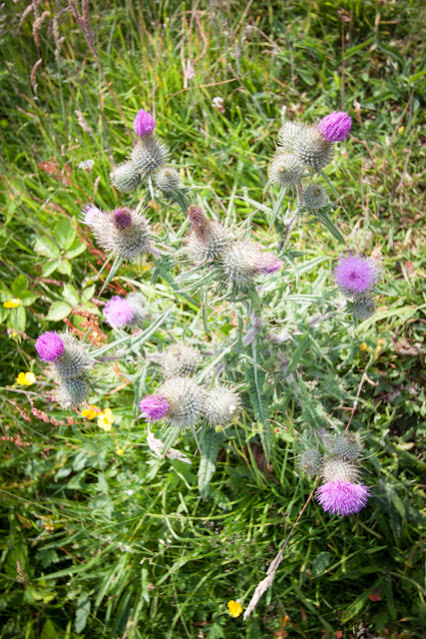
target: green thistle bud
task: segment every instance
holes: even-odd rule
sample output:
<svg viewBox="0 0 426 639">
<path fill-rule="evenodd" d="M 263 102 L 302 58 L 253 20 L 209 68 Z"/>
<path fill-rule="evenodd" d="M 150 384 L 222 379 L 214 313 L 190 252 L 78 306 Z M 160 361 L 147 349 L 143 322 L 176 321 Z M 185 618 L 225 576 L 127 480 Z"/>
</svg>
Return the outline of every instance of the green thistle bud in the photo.
<svg viewBox="0 0 426 639">
<path fill-rule="evenodd" d="M 62 354 L 52 365 L 55 376 L 62 382 L 71 379 L 79 377 L 87 370 L 93 367 L 94 362 L 91 358 L 88 351 L 88 347 L 70 334 L 65 333 L 60 335 L 64 345 L 64 350 Z"/>
<path fill-rule="evenodd" d="M 139 326 L 147 316 L 147 313 L 145 309 L 145 297 L 140 293 L 136 292 L 128 295 L 126 299 L 130 306 L 133 313 L 133 317 L 131 321 L 131 326 Z"/>
<path fill-rule="evenodd" d="M 86 400 L 89 390 L 89 386 L 85 379 L 81 378 L 68 378 L 61 381 L 56 397 L 59 404 L 64 408 L 77 408 Z"/>
<path fill-rule="evenodd" d="M 322 186 L 315 184 L 311 184 L 306 187 L 303 191 L 303 197 L 305 205 L 308 209 L 316 210 L 324 208 L 329 202 L 328 196 L 326 190 Z"/>
<path fill-rule="evenodd" d="M 188 237 L 188 251 L 191 258 L 198 264 L 215 260 L 222 256 L 229 243 L 230 239 L 229 231 L 219 223 L 206 219 L 202 208 L 192 204 L 188 209 L 187 213 L 191 224 L 191 231 Z"/>
<path fill-rule="evenodd" d="M 139 138 L 134 147 L 131 154 L 131 159 L 138 173 L 145 175 L 160 168 L 167 161 L 168 151 L 167 147 L 156 139 L 155 134 L 152 134 L 145 136 Z"/>
<path fill-rule="evenodd" d="M 376 311 L 377 307 L 374 299 L 369 297 L 365 297 L 363 298 L 356 298 L 354 302 L 350 304 L 353 315 L 358 319 L 362 321 L 368 319 L 374 315 Z"/>
<path fill-rule="evenodd" d="M 128 193 L 133 191 L 141 184 L 141 176 L 135 165 L 132 161 L 127 161 L 115 167 L 110 174 L 110 178 L 113 185 L 117 190 L 123 193 Z"/>
<path fill-rule="evenodd" d="M 174 377 L 166 381 L 158 390 L 157 395 L 165 398 L 169 406 L 165 419 L 170 425 L 179 428 L 183 428 L 194 425 L 202 418 L 204 410 L 204 399 L 205 391 L 188 377 Z"/>
<path fill-rule="evenodd" d="M 239 289 L 246 289 L 253 285 L 255 278 L 261 274 L 269 274 L 279 270 L 282 266 L 282 262 L 272 254 L 263 252 L 262 246 L 250 241 L 242 241 L 238 240 L 230 243 L 222 257 L 222 266 L 226 277 L 233 286 Z"/>
<path fill-rule="evenodd" d="M 191 346 L 177 344 L 166 349 L 162 355 L 160 363 L 162 370 L 167 377 L 171 377 L 190 376 L 195 374 L 201 359 L 199 351 Z"/>
<path fill-rule="evenodd" d="M 211 425 L 222 426 L 231 422 L 238 414 L 241 408 L 241 402 L 237 393 L 223 386 L 217 386 L 206 393 L 205 404 L 205 416 Z"/>
<path fill-rule="evenodd" d="M 337 459 L 327 459 L 323 464 L 321 473 L 324 483 L 339 481 L 345 481 L 353 483 L 357 483 L 360 473 L 358 468 L 353 464 L 343 460 Z"/>
<path fill-rule="evenodd" d="M 154 175 L 154 180 L 156 185 L 161 191 L 166 193 L 168 192 L 177 190 L 182 188 L 182 183 L 181 178 L 179 172 L 175 169 L 171 167 L 165 167 L 159 169 Z"/>
<path fill-rule="evenodd" d="M 340 434 L 335 436 L 332 446 L 333 451 L 337 457 L 345 461 L 355 461 L 361 454 L 363 445 L 360 437 L 354 434 Z"/>
<path fill-rule="evenodd" d="M 322 465 L 322 461 L 323 457 L 319 450 L 311 448 L 306 450 L 300 455 L 299 460 L 299 467 L 304 473 L 310 477 L 314 477 L 320 474 Z"/>
<path fill-rule="evenodd" d="M 287 153 L 278 153 L 273 159 L 268 168 L 268 176 L 271 181 L 283 187 L 288 187 L 296 184 L 302 177 L 304 169 L 299 160 L 294 155 Z"/>
<path fill-rule="evenodd" d="M 333 153 L 333 143 L 328 141 L 323 138 L 320 131 L 314 126 L 298 124 L 291 122 L 286 122 L 280 129 L 278 136 L 282 151 L 288 153 L 295 155 L 302 165 L 310 167 L 313 171 L 318 172 L 327 165 L 331 161 Z"/>
</svg>

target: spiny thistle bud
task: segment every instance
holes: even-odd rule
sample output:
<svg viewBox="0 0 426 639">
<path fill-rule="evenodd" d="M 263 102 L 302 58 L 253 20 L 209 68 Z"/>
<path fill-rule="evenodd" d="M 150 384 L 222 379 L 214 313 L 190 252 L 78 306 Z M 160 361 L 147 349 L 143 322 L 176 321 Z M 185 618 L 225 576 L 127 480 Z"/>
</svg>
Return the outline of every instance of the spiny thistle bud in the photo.
<svg viewBox="0 0 426 639">
<path fill-rule="evenodd" d="M 311 184 L 306 187 L 303 191 L 303 197 L 305 206 L 309 209 L 315 210 L 324 208 L 329 202 L 328 196 L 326 190 L 321 186 L 317 184 Z"/>
<path fill-rule="evenodd" d="M 366 298 L 373 289 L 380 276 L 380 268 L 377 262 L 372 259 L 357 255 L 350 254 L 341 257 L 334 272 L 334 276 L 343 293 L 349 297 L 362 298 Z"/>
<path fill-rule="evenodd" d="M 299 162 L 303 165 L 310 167 L 313 171 L 318 172 L 327 165 L 331 161 L 333 152 L 333 143 L 328 141 L 323 138 L 321 132 L 314 126 L 298 124 L 291 122 L 286 122 L 281 128 L 278 135 L 279 141 L 281 145 L 280 150 L 295 155 Z"/>
<path fill-rule="evenodd" d="M 267 274 L 272 273 L 278 270 L 282 267 L 282 262 L 273 255 L 262 251 L 262 247 L 253 242 L 243 240 L 230 243 L 222 257 L 222 264 L 224 272 L 227 278 L 232 284 L 238 288 L 246 288 L 252 285 L 255 277 L 260 274 Z"/>
<path fill-rule="evenodd" d="M 145 418 L 153 421 L 157 421 L 163 418 L 167 413 L 170 407 L 170 406 L 166 398 L 161 395 L 150 395 L 141 400 L 139 405 L 142 415 Z"/>
<path fill-rule="evenodd" d="M 353 482 L 357 482 L 360 474 L 358 467 L 351 463 L 338 459 L 328 459 L 323 462 L 321 475 L 324 480 L 324 483 L 338 481 Z"/>
<path fill-rule="evenodd" d="M 81 342 L 71 334 L 63 334 L 61 337 L 64 344 L 64 349 L 63 353 L 55 362 L 54 367 L 54 371 L 61 381 L 67 380 L 79 377 L 94 365 L 94 360 L 90 357 L 87 346 Z"/>
<path fill-rule="evenodd" d="M 41 360 L 48 362 L 52 362 L 58 359 L 63 354 L 65 346 L 61 337 L 55 331 L 48 331 L 40 335 L 36 341 L 35 347 Z"/>
<path fill-rule="evenodd" d="M 301 178 L 304 172 L 304 168 L 296 157 L 289 153 L 278 153 L 273 159 L 268 168 L 268 176 L 271 181 L 283 187 L 288 187 L 296 184 Z"/>
<path fill-rule="evenodd" d="M 241 402 L 237 393 L 223 386 L 217 386 L 206 393 L 205 402 L 205 416 L 211 425 L 224 425 L 230 423 L 236 417 L 240 410 L 241 406 Z"/>
<path fill-rule="evenodd" d="M 102 248 L 113 255 L 130 260 L 139 258 L 150 249 L 150 233 L 148 224 L 146 219 L 139 213 L 126 207 L 114 210 L 110 213 L 104 213 L 92 205 L 83 209 L 83 221 L 90 226 L 98 242 Z"/>
<path fill-rule="evenodd" d="M 127 297 L 127 301 L 130 306 L 133 313 L 133 318 L 131 322 L 131 326 L 139 326 L 143 320 L 147 318 L 147 313 L 145 309 L 145 297 L 140 293 L 136 292 L 128 295 Z"/>
<path fill-rule="evenodd" d="M 188 238 L 188 251 L 191 257 L 196 263 L 200 264 L 204 262 L 212 261 L 222 256 L 229 243 L 230 239 L 229 231 L 219 223 L 207 219 L 201 207 L 191 205 L 188 209 L 187 213 L 191 223 L 191 231 Z"/>
<path fill-rule="evenodd" d="M 158 169 L 166 162 L 168 154 L 168 150 L 166 146 L 157 140 L 154 134 L 144 137 L 140 137 L 136 143 L 131 153 L 131 159 L 136 169 L 142 176 Z"/>
<path fill-rule="evenodd" d="M 324 484 L 318 489 L 316 498 L 325 511 L 342 516 L 354 514 L 364 508 L 370 495 L 369 488 L 362 483 L 354 483 L 347 481 L 333 481 Z"/>
<path fill-rule="evenodd" d="M 165 167 L 159 169 L 154 175 L 154 180 L 156 185 L 161 191 L 166 193 L 177 190 L 182 188 L 182 183 L 179 171 L 171 167 Z"/>
<path fill-rule="evenodd" d="M 191 346 L 177 344 L 167 348 L 162 355 L 160 363 L 162 370 L 167 377 L 171 377 L 190 376 L 195 374 L 201 359 L 199 351 Z"/>
<path fill-rule="evenodd" d="M 155 128 L 156 124 L 154 119 L 149 113 L 142 109 L 140 109 L 137 114 L 134 120 L 133 127 L 135 132 L 138 137 L 143 137 L 148 135 L 152 133 Z"/>
<path fill-rule="evenodd" d="M 362 321 L 368 319 L 374 315 L 376 311 L 377 307 L 374 299 L 369 297 L 361 297 L 355 299 L 352 305 L 351 309 L 354 316 L 358 319 Z"/>
<path fill-rule="evenodd" d="M 129 193 L 135 190 L 140 184 L 142 179 L 140 173 L 135 165 L 132 161 L 127 161 L 120 164 L 113 169 L 110 174 L 110 178 L 113 185 L 117 190 L 123 193 Z"/>
<path fill-rule="evenodd" d="M 330 142 L 336 142 L 345 140 L 351 128 L 352 120 L 350 116 L 345 112 L 340 112 L 334 111 L 320 120 L 318 127 L 324 139 Z"/>
<path fill-rule="evenodd" d="M 59 404 L 64 408 L 76 408 L 82 404 L 86 400 L 89 390 L 89 386 L 85 379 L 81 378 L 68 378 L 61 381 L 56 397 Z"/>
<path fill-rule="evenodd" d="M 314 477 L 320 474 L 322 465 L 322 461 L 323 457 L 319 450 L 311 448 L 306 450 L 300 455 L 299 460 L 299 464 L 300 468 L 304 473 L 310 477 Z"/>
<path fill-rule="evenodd" d="M 336 456 L 345 461 L 355 461 L 361 454 L 363 446 L 360 437 L 353 434 L 343 434 L 335 435 L 332 446 L 333 451 Z"/>
<path fill-rule="evenodd" d="M 158 395 L 165 398 L 169 405 L 169 408 L 165 416 L 166 420 L 169 424 L 178 428 L 184 428 L 188 426 L 195 425 L 202 417 L 204 410 L 204 401 L 205 391 L 188 377 L 174 377 L 166 381 L 158 390 Z"/>
<path fill-rule="evenodd" d="M 113 296 L 106 304 L 103 310 L 105 320 L 110 326 L 114 328 L 126 326 L 132 322 L 134 316 L 133 311 L 127 299 L 119 296 Z"/>
</svg>

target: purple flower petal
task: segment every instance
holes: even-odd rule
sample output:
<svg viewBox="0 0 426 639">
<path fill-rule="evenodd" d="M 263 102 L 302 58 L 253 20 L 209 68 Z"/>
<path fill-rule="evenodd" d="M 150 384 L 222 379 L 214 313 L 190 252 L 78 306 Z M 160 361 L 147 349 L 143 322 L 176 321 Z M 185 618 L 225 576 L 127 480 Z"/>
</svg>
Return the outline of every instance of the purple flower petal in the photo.
<svg viewBox="0 0 426 639">
<path fill-rule="evenodd" d="M 162 419 L 167 413 L 170 407 L 169 403 L 163 396 L 149 395 L 142 400 L 139 405 L 142 415 L 146 418 L 155 421 Z"/>
<path fill-rule="evenodd" d="M 330 142 L 334 142 L 343 141 L 349 133 L 352 123 L 351 117 L 345 112 L 339 112 L 335 111 L 324 117 L 319 123 L 319 128 L 324 139 Z"/>
<path fill-rule="evenodd" d="M 114 328 L 125 326 L 125 325 L 130 323 L 133 319 L 134 313 L 130 304 L 125 298 L 118 296 L 114 296 L 108 301 L 103 310 L 106 322 Z"/>
<path fill-rule="evenodd" d="M 60 336 L 54 331 L 49 331 L 40 335 L 36 341 L 35 346 L 40 359 L 50 362 L 57 360 L 64 352 L 64 344 Z"/>
<path fill-rule="evenodd" d="M 270 274 L 277 271 L 281 269 L 284 263 L 274 255 L 270 253 L 262 253 L 257 261 L 257 269 L 260 273 L 265 274 Z"/>
<path fill-rule="evenodd" d="M 322 485 L 317 492 L 317 500 L 323 508 L 325 512 L 329 512 L 343 516 L 349 515 L 359 512 L 366 505 L 370 492 L 368 487 L 361 483 L 357 484 L 346 481 L 333 481 Z"/>
<path fill-rule="evenodd" d="M 379 268 L 372 259 L 361 256 L 349 255 L 342 256 L 335 270 L 334 275 L 337 283 L 343 290 L 346 294 L 353 295 L 365 294 L 373 289 L 379 277 Z"/>
<path fill-rule="evenodd" d="M 152 133 L 155 128 L 156 124 L 154 119 L 149 113 L 142 109 L 138 111 L 133 124 L 134 130 L 137 136 L 140 137 L 146 136 Z"/>
</svg>

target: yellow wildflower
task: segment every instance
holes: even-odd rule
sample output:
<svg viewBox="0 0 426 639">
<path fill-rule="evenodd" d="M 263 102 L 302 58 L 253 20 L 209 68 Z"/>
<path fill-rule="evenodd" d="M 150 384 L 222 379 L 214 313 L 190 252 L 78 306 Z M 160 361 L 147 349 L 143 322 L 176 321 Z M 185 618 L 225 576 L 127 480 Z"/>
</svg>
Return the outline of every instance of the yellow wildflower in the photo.
<svg viewBox="0 0 426 639">
<path fill-rule="evenodd" d="M 100 411 L 98 407 L 96 406 L 88 405 L 90 406 L 86 409 L 82 410 L 80 414 L 83 417 L 85 417 L 90 420 L 93 420 Z"/>
<path fill-rule="evenodd" d="M 362 342 L 359 347 L 361 351 L 370 352 L 371 349 L 370 348 L 367 344 L 366 342 Z"/>
<path fill-rule="evenodd" d="M 123 449 L 121 448 L 117 448 L 116 450 L 116 454 L 119 455 L 123 455 L 124 453 Z"/>
<path fill-rule="evenodd" d="M 112 412 L 110 408 L 107 408 L 99 414 L 97 422 L 99 427 L 107 432 L 108 431 L 110 431 L 112 427 L 112 423 L 115 421 L 115 417 Z"/>
<path fill-rule="evenodd" d="M 242 613 L 243 609 L 241 605 L 238 601 L 230 600 L 227 604 L 228 609 L 232 617 L 236 618 L 237 617 Z"/>
<path fill-rule="evenodd" d="M 25 385 L 27 386 L 31 385 L 36 382 L 36 378 L 34 374 L 35 373 L 29 372 L 20 372 L 17 378 L 16 377 L 16 382 L 21 385 Z"/>
<path fill-rule="evenodd" d="M 20 303 L 21 303 L 19 298 L 13 298 L 3 303 L 3 305 L 4 307 L 9 309 L 19 307 Z"/>
<path fill-rule="evenodd" d="M 378 338 L 377 344 L 374 350 L 374 360 L 377 361 L 383 346 L 385 344 L 385 340 L 381 338 L 379 340 Z"/>
</svg>

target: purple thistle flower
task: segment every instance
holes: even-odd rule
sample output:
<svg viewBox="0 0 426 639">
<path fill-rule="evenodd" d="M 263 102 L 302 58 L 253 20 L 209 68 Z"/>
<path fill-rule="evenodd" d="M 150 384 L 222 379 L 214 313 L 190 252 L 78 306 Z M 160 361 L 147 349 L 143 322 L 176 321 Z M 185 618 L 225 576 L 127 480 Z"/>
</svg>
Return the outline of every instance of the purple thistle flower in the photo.
<svg viewBox="0 0 426 639">
<path fill-rule="evenodd" d="M 40 358 L 45 361 L 50 362 L 57 360 L 64 352 L 64 343 L 60 336 L 55 331 L 48 331 L 50 332 L 45 332 L 39 336 L 35 343 L 35 347 Z"/>
<path fill-rule="evenodd" d="M 102 215 L 102 211 L 101 211 L 94 205 L 90 203 L 83 206 L 81 213 L 80 221 L 90 226 L 97 221 L 98 215 Z"/>
<path fill-rule="evenodd" d="M 362 483 L 358 484 L 345 481 L 333 481 L 322 485 L 318 490 L 316 499 L 323 508 L 325 512 L 329 512 L 343 516 L 350 515 L 358 512 L 365 506 L 370 495 L 369 488 Z"/>
<path fill-rule="evenodd" d="M 133 124 L 134 130 L 137 136 L 140 137 L 146 136 L 152 133 L 155 128 L 156 124 L 154 119 L 149 113 L 142 109 L 138 111 Z"/>
<path fill-rule="evenodd" d="M 118 229 L 123 230 L 129 228 L 132 224 L 132 216 L 130 210 L 126 208 L 121 209 L 117 209 L 113 211 L 113 223 Z"/>
<path fill-rule="evenodd" d="M 107 303 L 104 308 L 104 315 L 107 323 L 114 328 L 121 327 L 132 322 L 134 315 L 134 313 L 130 304 L 125 298 L 118 296 L 113 296 Z"/>
<path fill-rule="evenodd" d="M 352 122 L 352 118 L 345 112 L 334 111 L 320 120 L 318 125 L 324 139 L 330 142 L 336 142 L 345 140 L 351 128 Z"/>
<path fill-rule="evenodd" d="M 374 260 L 361 256 L 351 255 L 341 256 L 338 264 L 334 272 L 334 274 L 337 284 L 342 288 L 344 293 L 350 296 L 353 295 L 357 296 L 362 295 L 372 290 L 378 279 L 380 272 L 378 267 Z"/>
<path fill-rule="evenodd" d="M 141 401 L 139 405 L 141 410 L 142 416 L 150 420 L 155 421 L 162 419 L 167 413 L 170 407 L 169 403 L 164 396 L 149 395 Z"/>
<path fill-rule="evenodd" d="M 260 273 L 265 274 L 270 274 L 275 272 L 281 269 L 283 265 L 283 262 L 271 253 L 262 253 L 259 257 L 256 264 L 257 269 Z"/>
</svg>

